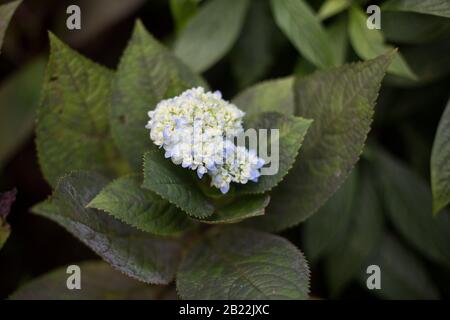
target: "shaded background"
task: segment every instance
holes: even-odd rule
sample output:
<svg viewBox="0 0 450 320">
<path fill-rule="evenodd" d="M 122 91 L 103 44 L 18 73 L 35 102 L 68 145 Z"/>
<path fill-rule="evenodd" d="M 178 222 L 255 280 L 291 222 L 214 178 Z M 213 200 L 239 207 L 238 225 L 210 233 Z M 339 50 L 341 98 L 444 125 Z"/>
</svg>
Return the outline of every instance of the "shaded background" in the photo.
<svg viewBox="0 0 450 320">
<path fill-rule="evenodd" d="M 130 36 L 135 19 L 139 17 L 147 28 L 156 38 L 170 46 L 176 31 L 168 2 L 161 0 L 133 0 L 121 1 L 99 0 L 74 1 L 52 0 L 25 0 L 16 13 L 9 27 L 0 59 L 0 83 L 6 82 L 14 73 L 33 60 L 48 55 L 48 41 L 47 30 L 51 30 L 70 46 L 93 60 L 114 69 Z M 0 298 L 5 298 L 24 282 L 55 268 L 83 260 L 97 258 L 95 254 L 55 223 L 31 214 L 29 208 L 34 204 L 46 198 L 50 193 L 50 188 L 41 175 L 37 160 L 33 134 L 30 127 L 24 138 L 0 168 L 0 193 L 16 187 L 19 191 L 8 220 L 12 229 L 11 236 L 0 253 Z M 449 97 L 450 77 L 445 73 L 437 79 L 427 84 L 410 87 L 383 86 L 376 111 L 376 119 L 369 139 L 375 139 L 390 151 L 413 166 L 417 172 L 429 182 L 429 159 L 437 126 Z M 265 71 L 251 79 L 244 78 L 236 65 L 235 57 L 241 52 L 239 48 L 244 40 L 239 40 L 228 54 L 204 74 L 212 89 L 220 89 L 226 98 L 231 98 L 240 90 L 258 81 L 293 74 L 302 60 L 294 47 L 281 34 L 275 31 L 275 44 Z M 82 31 L 65 30 L 66 9 L 69 4 L 79 4 L 82 9 Z M 326 298 L 330 296 L 324 281 L 323 267 L 319 264 L 312 271 L 312 296 Z M 423 260 L 429 269 L 431 277 L 440 288 L 442 296 L 448 298 L 450 285 L 449 274 Z M 341 294 L 341 298 L 371 299 L 376 297 L 354 282 Z M 301 249 L 302 225 L 282 233 Z M 450 54 L 449 39 L 435 43 Z M 251 47 L 244 50 L 251 58 L 264 53 L 253 52 Z M 350 51 L 349 60 L 357 60 L 356 55 Z M 321 1 L 309 1 L 317 7 Z"/>
</svg>

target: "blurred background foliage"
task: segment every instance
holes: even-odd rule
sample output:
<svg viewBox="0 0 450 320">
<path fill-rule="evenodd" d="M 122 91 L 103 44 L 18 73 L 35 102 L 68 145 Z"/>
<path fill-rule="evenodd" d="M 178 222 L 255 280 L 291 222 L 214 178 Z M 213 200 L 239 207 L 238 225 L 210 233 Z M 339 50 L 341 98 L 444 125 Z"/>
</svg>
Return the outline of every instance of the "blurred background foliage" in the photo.
<svg viewBox="0 0 450 320">
<path fill-rule="evenodd" d="M 49 221 L 30 214 L 29 208 L 49 195 L 50 191 L 38 168 L 33 135 L 34 111 L 39 102 L 39 95 L 48 49 L 47 31 L 51 30 L 72 47 L 95 61 L 114 69 L 130 35 L 135 19 L 140 18 L 149 31 L 196 71 L 202 72 L 212 89 L 220 89 L 229 100 L 241 90 L 263 80 L 293 75 L 304 77 L 318 69 L 327 69 L 348 62 L 372 58 L 392 48 L 400 48 L 381 89 L 367 148 L 350 178 L 316 215 L 299 226 L 282 233 L 305 252 L 312 268 L 312 293 L 313 297 L 366 299 L 377 298 L 450 298 L 450 229 L 449 214 L 445 209 L 433 217 L 430 175 L 430 159 L 437 127 L 450 95 L 450 0 L 402 0 L 380 1 L 346 0 L 130 0 L 25 0 L 17 2 L 0 1 L 0 44 L 5 34 L 0 58 L 0 192 L 18 188 L 17 198 L 7 219 L 13 231 L 0 253 L 0 297 L 5 298 L 24 282 L 58 267 L 82 260 L 94 259 L 95 255 L 61 228 Z M 382 290 L 367 291 L 366 286 L 366 267 L 371 264 L 379 264 L 382 271 Z M 66 27 L 66 8 L 71 4 L 80 5 L 82 13 L 82 31 L 69 31 Z M 374 4 L 382 7 L 381 30 L 365 29 L 366 7 Z M 12 21 L 5 33 L 9 16 Z"/>
</svg>

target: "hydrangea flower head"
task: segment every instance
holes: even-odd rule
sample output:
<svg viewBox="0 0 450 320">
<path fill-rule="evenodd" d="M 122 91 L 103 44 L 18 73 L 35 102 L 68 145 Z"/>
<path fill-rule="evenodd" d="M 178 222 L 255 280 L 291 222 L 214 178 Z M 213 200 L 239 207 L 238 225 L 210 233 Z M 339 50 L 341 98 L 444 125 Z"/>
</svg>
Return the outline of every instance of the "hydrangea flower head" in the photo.
<svg viewBox="0 0 450 320">
<path fill-rule="evenodd" d="M 256 155 L 254 151 L 249 152 L 245 147 L 237 147 L 233 144 L 232 139 L 243 132 L 242 119 L 245 113 L 232 104 L 222 99 L 221 92 L 205 92 L 201 86 L 186 91 L 176 97 L 160 101 L 154 110 L 147 113 L 150 119 L 146 127 L 150 132 L 150 138 L 158 146 L 165 149 L 165 157 L 171 159 L 173 163 L 196 171 L 200 180 L 206 172 L 211 178 L 211 185 L 220 189 L 222 193 L 228 192 L 231 182 L 245 183 L 249 180 L 256 182 L 260 174 L 259 169 L 264 165 L 264 161 Z"/>
</svg>

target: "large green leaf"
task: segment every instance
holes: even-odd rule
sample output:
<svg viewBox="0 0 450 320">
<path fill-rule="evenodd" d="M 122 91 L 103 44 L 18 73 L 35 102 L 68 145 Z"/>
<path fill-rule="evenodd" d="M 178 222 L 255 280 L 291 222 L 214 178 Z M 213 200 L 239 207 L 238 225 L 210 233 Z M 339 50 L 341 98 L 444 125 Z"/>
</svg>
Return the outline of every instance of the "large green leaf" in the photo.
<svg viewBox="0 0 450 320">
<path fill-rule="evenodd" d="M 434 143 L 431 159 L 431 177 L 433 197 L 433 212 L 436 214 L 444 208 L 450 203 L 450 99 L 443 114 L 438 127 Z"/>
<path fill-rule="evenodd" d="M 367 266 L 372 265 L 376 265 L 380 267 L 381 273 L 381 289 L 372 291 L 377 295 L 384 299 L 400 299 L 404 300 L 431 299 L 435 299 L 439 298 L 439 293 L 429 276 L 421 260 L 420 260 L 394 237 L 391 235 L 385 235 L 380 244 L 374 248 L 373 252 L 367 262 Z M 363 270 L 360 274 L 360 280 L 365 288 L 366 282 L 369 275 Z"/>
<path fill-rule="evenodd" d="M 311 120 L 305 119 L 300 117 L 288 116 L 275 112 L 269 113 L 263 113 L 251 118 L 245 122 L 247 129 L 251 128 L 256 130 L 265 129 L 269 130 L 274 129 L 279 130 L 279 138 L 276 142 L 278 145 L 278 163 L 268 163 L 268 159 L 264 159 L 269 166 L 278 166 L 277 172 L 272 175 L 261 175 L 257 183 L 248 182 L 246 185 L 238 186 L 238 191 L 246 193 L 263 193 L 270 190 L 280 183 L 288 172 L 292 167 L 300 150 L 304 138 L 312 122 Z M 267 150 L 271 152 L 270 157 L 274 159 L 275 148 L 272 144 L 271 134 L 267 134 L 267 141 L 258 140 L 259 149 L 263 143 L 267 143 Z"/>
<path fill-rule="evenodd" d="M 51 53 L 48 64 L 43 93 L 43 101 L 38 111 L 38 115 L 36 133 L 37 137 L 36 141 L 40 165 L 46 179 L 53 187 L 56 183 L 58 178 L 73 170 L 97 170 L 106 174 L 111 174 L 120 162 L 112 140 L 110 136 L 108 117 L 112 72 L 83 57 L 65 45 L 50 33 Z"/>
<path fill-rule="evenodd" d="M 167 298 L 171 299 L 176 298 L 176 294 L 162 286 L 152 286 L 134 280 L 113 269 L 106 263 L 99 261 L 88 261 L 75 264 L 80 267 L 81 275 L 81 290 L 69 290 L 66 285 L 67 280 L 70 275 L 66 271 L 66 267 L 56 269 L 37 278 L 25 284 L 12 294 L 9 298 L 13 300 L 120 300 L 163 299 Z"/>
<path fill-rule="evenodd" d="M 301 0 L 271 0 L 272 8 L 276 22 L 280 28 L 302 55 L 316 66 L 323 69 L 331 67 L 335 65 L 335 61 L 333 51 L 327 34 L 320 22 L 313 11 L 305 1 Z"/>
<path fill-rule="evenodd" d="M 420 13 L 440 16 L 450 18 L 450 1 L 446 0 L 390 0 L 383 5 L 382 9 L 388 11 L 404 11 Z"/>
<path fill-rule="evenodd" d="M 359 185 L 354 204 L 351 210 L 351 219 L 348 225 L 343 239 L 335 244 L 335 248 L 331 252 L 325 259 L 325 271 L 328 284 L 330 288 L 331 295 L 334 297 L 338 296 L 351 280 L 357 276 L 367 266 L 366 262 L 372 249 L 377 247 L 382 235 L 383 219 L 382 212 L 375 188 L 370 178 L 367 173 L 362 173 L 362 180 Z M 333 223 L 331 220 L 327 223 Z"/>
<path fill-rule="evenodd" d="M 21 144 L 31 135 L 35 119 L 35 111 L 39 104 L 40 92 L 44 75 L 45 64 L 43 60 L 37 60 L 25 66 L 10 78 L 6 80 L 0 88 L 0 170 L 5 163 L 14 153 Z"/>
<path fill-rule="evenodd" d="M 133 228 L 117 220 L 106 213 L 86 207 L 92 200 L 107 184 L 107 180 L 97 174 L 80 171 L 61 178 L 50 201 L 48 200 L 34 207 L 33 212 L 53 220 L 65 228 L 115 268 L 128 275 L 141 281 L 158 284 L 167 284 L 172 280 L 179 260 L 181 247 L 179 243 L 173 240 L 158 238 Z"/>
<path fill-rule="evenodd" d="M 350 11 L 349 34 L 351 43 L 358 56 L 363 59 L 371 59 L 381 54 L 392 51 L 393 47 L 386 45 L 382 32 L 376 29 L 371 30 L 366 26 L 367 17 L 358 7 L 352 7 Z M 388 72 L 407 78 L 416 79 L 416 76 L 410 68 L 400 53 L 397 52 L 393 60 L 388 69 Z"/>
<path fill-rule="evenodd" d="M 380 191 L 383 196 L 389 218 L 405 239 L 414 246 L 425 256 L 433 260 L 446 266 L 450 266 L 450 217 L 447 212 L 434 217 L 432 215 L 432 196 L 428 185 L 402 164 L 379 149 L 374 155 L 375 162 L 378 174 L 377 174 L 380 184 Z"/>
<path fill-rule="evenodd" d="M 1 51 L 5 35 L 7 28 L 14 13 L 18 7 L 22 2 L 22 0 L 19 0 L 1 5 L 0 6 L 0 53 L 2 52 Z"/>
<path fill-rule="evenodd" d="M 185 230 L 192 225 L 184 213 L 151 191 L 141 188 L 141 183 L 137 176 L 123 176 L 107 185 L 88 205 L 89 208 L 94 208 L 106 211 L 116 218 L 141 230 L 158 235 L 175 235 Z"/>
<path fill-rule="evenodd" d="M 159 195 L 166 200 L 180 208 L 190 215 L 197 218 L 204 218 L 211 215 L 214 210 L 214 206 L 206 197 L 197 185 L 196 178 L 189 169 L 185 169 L 172 163 L 170 159 L 165 159 L 160 150 L 155 149 L 145 153 L 144 160 L 144 178 L 143 187 L 152 191 Z"/>
<path fill-rule="evenodd" d="M 315 73 L 311 76 L 298 79 L 294 89 L 296 100 L 297 115 L 314 120 L 303 143 L 301 154 L 297 162 L 283 181 L 273 192 L 271 196 L 271 202 L 264 217 L 252 219 L 255 225 L 266 230 L 280 230 L 295 225 L 304 220 L 319 209 L 344 181 L 357 161 L 362 150 L 372 121 L 373 110 L 380 85 L 392 57 L 391 55 L 382 55 L 376 59 L 360 63 L 345 65 L 332 71 Z"/>
<path fill-rule="evenodd" d="M 304 238 L 305 253 L 310 263 L 315 264 L 318 260 L 332 252 L 345 238 L 350 227 L 354 207 L 354 203 L 357 198 L 357 191 L 359 188 L 357 168 L 355 168 L 349 177 L 339 189 L 314 216 L 307 220 L 303 234 Z"/>
<path fill-rule="evenodd" d="M 137 171 L 141 169 L 143 153 L 152 145 L 145 125 L 148 121 L 147 112 L 153 109 L 161 99 L 173 97 L 190 88 L 201 85 L 206 86 L 201 78 L 193 73 L 190 69 L 181 63 L 178 59 L 147 32 L 141 22 L 137 21 L 132 36 L 119 64 L 113 85 L 113 95 L 111 113 L 111 126 L 114 140 L 124 156 Z"/>
<path fill-rule="evenodd" d="M 196 71 L 200 72 L 206 70 L 225 55 L 233 45 L 237 38 L 242 27 L 247 10 L 249 6 L 249 0 L 212 0 L 199 9 L 198 14 L 193 17 L 182 31 L 175 43 L 174 52 L 179 58 Z"/>
<path fill-rule="evenodd" d="M 247 117 L 264 112 L 270 112 L 275 111 L 287 115 L 294 115 L 294 98 L 292 89 L 294 81 L 293 76 L 279 79 L 266 81 L 257 84 L 239 93 L 232 101 L 237 107 L 246 112 Z"/>
<path fill-rule="evenodd" d="M 286 240 L 280 237 L 260 232 L 243 229 L 227 229 L 201 240 L 192 247 L 182 262 L 177 275 L 177 289 L 182 298 L 189 299 L 308 299 L 309 283 L 309 272 L 306 260 L 298 249 Z"/>
</svg>

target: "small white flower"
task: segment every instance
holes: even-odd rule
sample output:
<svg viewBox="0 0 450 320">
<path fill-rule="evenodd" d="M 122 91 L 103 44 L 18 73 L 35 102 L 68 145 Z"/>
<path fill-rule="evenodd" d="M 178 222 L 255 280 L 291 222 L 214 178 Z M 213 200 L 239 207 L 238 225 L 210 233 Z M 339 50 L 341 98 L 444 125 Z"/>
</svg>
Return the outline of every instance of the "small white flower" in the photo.
<svg viewBox="0 0 450 320">
<path fill-rule="evenodd" d="M 154 110 L 147 113 L 150 119 L 146 127 L 150 132 L 150 138 L 158 146 L 164 148 L 166 158 L 171 158 L 172 162 L 185 168 L 196 170 L 200 180 L 206 172 L 211 178 L 211 185 L 220 189 L 222 193 L 228 192 L 231 181 L 245 184 L 248 180 L 256 181 L 260 175 L 259 169 L 264 165 L 264 161 L 256 156 L 255 152 L 247 150 L 243 147 L 236 147 L 230 140 L 243 132 L 242 119 L 245 113 L 232 104 L 222 99 L 221 92 L 205 92 L 202 86 L 184 91 L 180 96 L 160 101 Z"/>
</svg>

